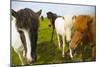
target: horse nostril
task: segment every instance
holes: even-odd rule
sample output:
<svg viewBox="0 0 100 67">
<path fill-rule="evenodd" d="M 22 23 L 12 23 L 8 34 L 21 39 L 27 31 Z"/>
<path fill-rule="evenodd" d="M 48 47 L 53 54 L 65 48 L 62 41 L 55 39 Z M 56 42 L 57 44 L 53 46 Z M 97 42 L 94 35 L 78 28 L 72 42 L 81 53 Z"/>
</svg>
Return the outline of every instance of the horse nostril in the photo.
<svg viewBox="0 0 100 67">
<path fill-rule="evenodd" d="M 51 25 L 47 25 L 50 27 L 51 27 Z"/>
</svg>

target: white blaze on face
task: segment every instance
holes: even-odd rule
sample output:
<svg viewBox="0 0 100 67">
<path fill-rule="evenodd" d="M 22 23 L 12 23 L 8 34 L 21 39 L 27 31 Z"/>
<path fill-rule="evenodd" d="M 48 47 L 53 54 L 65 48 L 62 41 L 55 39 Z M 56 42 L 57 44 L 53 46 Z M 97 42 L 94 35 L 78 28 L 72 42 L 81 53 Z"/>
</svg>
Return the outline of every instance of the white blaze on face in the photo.
<svg viewBox="0 0 100 67">
<path fill-rule="evenodd" d="M 31 44 L 29 34 L 29 30 L 23 29 L 22 30 L 24 33 L 26 41 L 27 52 L 26 56 L 28 61 L 32 61 L 31 52 Z"/>
</svg>

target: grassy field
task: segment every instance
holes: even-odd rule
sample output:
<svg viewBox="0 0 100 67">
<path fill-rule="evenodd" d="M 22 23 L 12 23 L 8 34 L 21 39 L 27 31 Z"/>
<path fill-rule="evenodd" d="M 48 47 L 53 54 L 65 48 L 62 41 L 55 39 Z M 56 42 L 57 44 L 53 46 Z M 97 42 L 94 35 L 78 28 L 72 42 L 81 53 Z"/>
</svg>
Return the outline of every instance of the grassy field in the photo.
<svg viewBox="0 0 100 67">
<path fill-rule="evenodd" d="M 54 34 L 53 43 L 50 42 L 51 38 L 52 29 L 48 27 L 48 21 L 46 18 L 45 20 L 40 22 L 40 25 L 38 34 L 38 38 L 37 53 L 37 61 L 33 64 L 46 64 L 61 63 L 66 63 L 73 62 L 77 62 L 81 61 L 81 55 L 80 53 L 77 57 L 76 55 L 72 61 L 68 56 L 67 56 L 63 58 L 62 59 L 62 54 L 61 49 L 58 48 L 57 41 L 56 32 L 54 32 Z M 12 64 L 16 65 L 20 65 L 21 63 L 19 59 L 17 54 L 15 53 L 13 49 L 12 50 L 12 54 L 11 52 L 12 56 L 11 54 L 12 58 Z M 88 52 L 85 56 L 87 57 L 91 55 L 88 54 L 92 52 L 89 51 L 85 51 Z M 68 49 L 68 45 L 66 42 L 66 47 L 65 51 L 66 53 Z M 90 57 L 86 60 L 89 61 L 91 60 L 91 57 Z M 91 49 L 89 46 L 88 47 Z"/>
</svg>

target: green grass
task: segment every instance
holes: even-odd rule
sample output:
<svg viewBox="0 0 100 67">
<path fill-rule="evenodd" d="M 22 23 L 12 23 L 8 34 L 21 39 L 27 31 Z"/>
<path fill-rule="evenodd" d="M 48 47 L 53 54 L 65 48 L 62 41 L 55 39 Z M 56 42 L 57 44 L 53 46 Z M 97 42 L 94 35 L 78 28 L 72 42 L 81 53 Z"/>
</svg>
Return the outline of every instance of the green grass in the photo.
<svg viewBox="0 0 100 67">
<path fill-rule="evenodd" d="M 52 29 L 48 27 L 48 21 L 45 17 L 45 20 L 40 22 L 39 30 L 38 35 L 38 40 L 37 44 L 38 42 L 37 49 L 37 61 L 33 64 L 46 64 L 61 63 L 76 62 L 78 61 L 78 63 L 81 59 L 81 54 L 79 54 L 78 56 L 74 56 L 76 57 L 72 60 L 67 56 L 64 58 L 62 58 L 62 54 L 61 49 L 58 48 L 57 41 L 56 32 L 54 32 L 54 34 L 53 43 L 50 42 L 51 38 Z M 12 64 L 15 65 L 20 65 L 21 63 L 19 59 L 17 54 L 15 53 L 13 49 L 12 50 L 12 54 L 11 52 L 12 56 Z M 65 53 L 68 49 L 68 44 L 66 44 L 66 48 Z M 89 59 L 88 57 L 89 61 L 91 58 Z"/>
</svg>

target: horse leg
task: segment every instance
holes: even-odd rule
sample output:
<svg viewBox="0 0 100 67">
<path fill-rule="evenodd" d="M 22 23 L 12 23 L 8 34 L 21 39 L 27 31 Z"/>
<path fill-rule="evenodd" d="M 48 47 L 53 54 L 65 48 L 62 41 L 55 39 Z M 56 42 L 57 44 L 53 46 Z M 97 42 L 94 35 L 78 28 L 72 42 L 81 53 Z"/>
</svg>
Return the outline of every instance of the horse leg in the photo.
<svg viewBox="0 0 100 67">
<path fill-rule="evenodd" d="M 64 51 L 65 49 L 65 38 L 64 34 L 62 38 L 63 42 L 63 46 L 62 57 L 66 56 L 65 55 Z"/>
<path fill-rule="evenodd" d="M 68 43 L 71 39 L 71 29 L 69 28 L 67 29 L 66 30 L 66 41 L 68 41 Z"/>
<path fill-rule="evenodd" d="M 58 42 L 59 50 L 61 48 L 60 37 L 57 33 Z"/>
<path fill-rule="evenodd" d="M 23 66 L 24 64 L 20 53 L 18 53 L 19 58 L 22 64 Z"/>
<path fill-rule="evenodd" d="M 73 58 L 72 49 L 69 47 L 69 54 L 71 58 L 72 60 Z"/>
<path fill-rule="evenodd" d="M 14 50 L 17 54 L 20 60 L 22 65 L 24 65 L 20 52 L 15 49 Z"/>
<path fill-rule="evenodd" d="M 51 38 L 51 42 L 50 40 L 51 44 L 53 41 L 54 29 L 53 27 Z"/>
<path fill-rule="evenodd" d="M 23 52 L 23 57 L 26 57 L 26 53 L 24 49 Z"/>
</svg>

